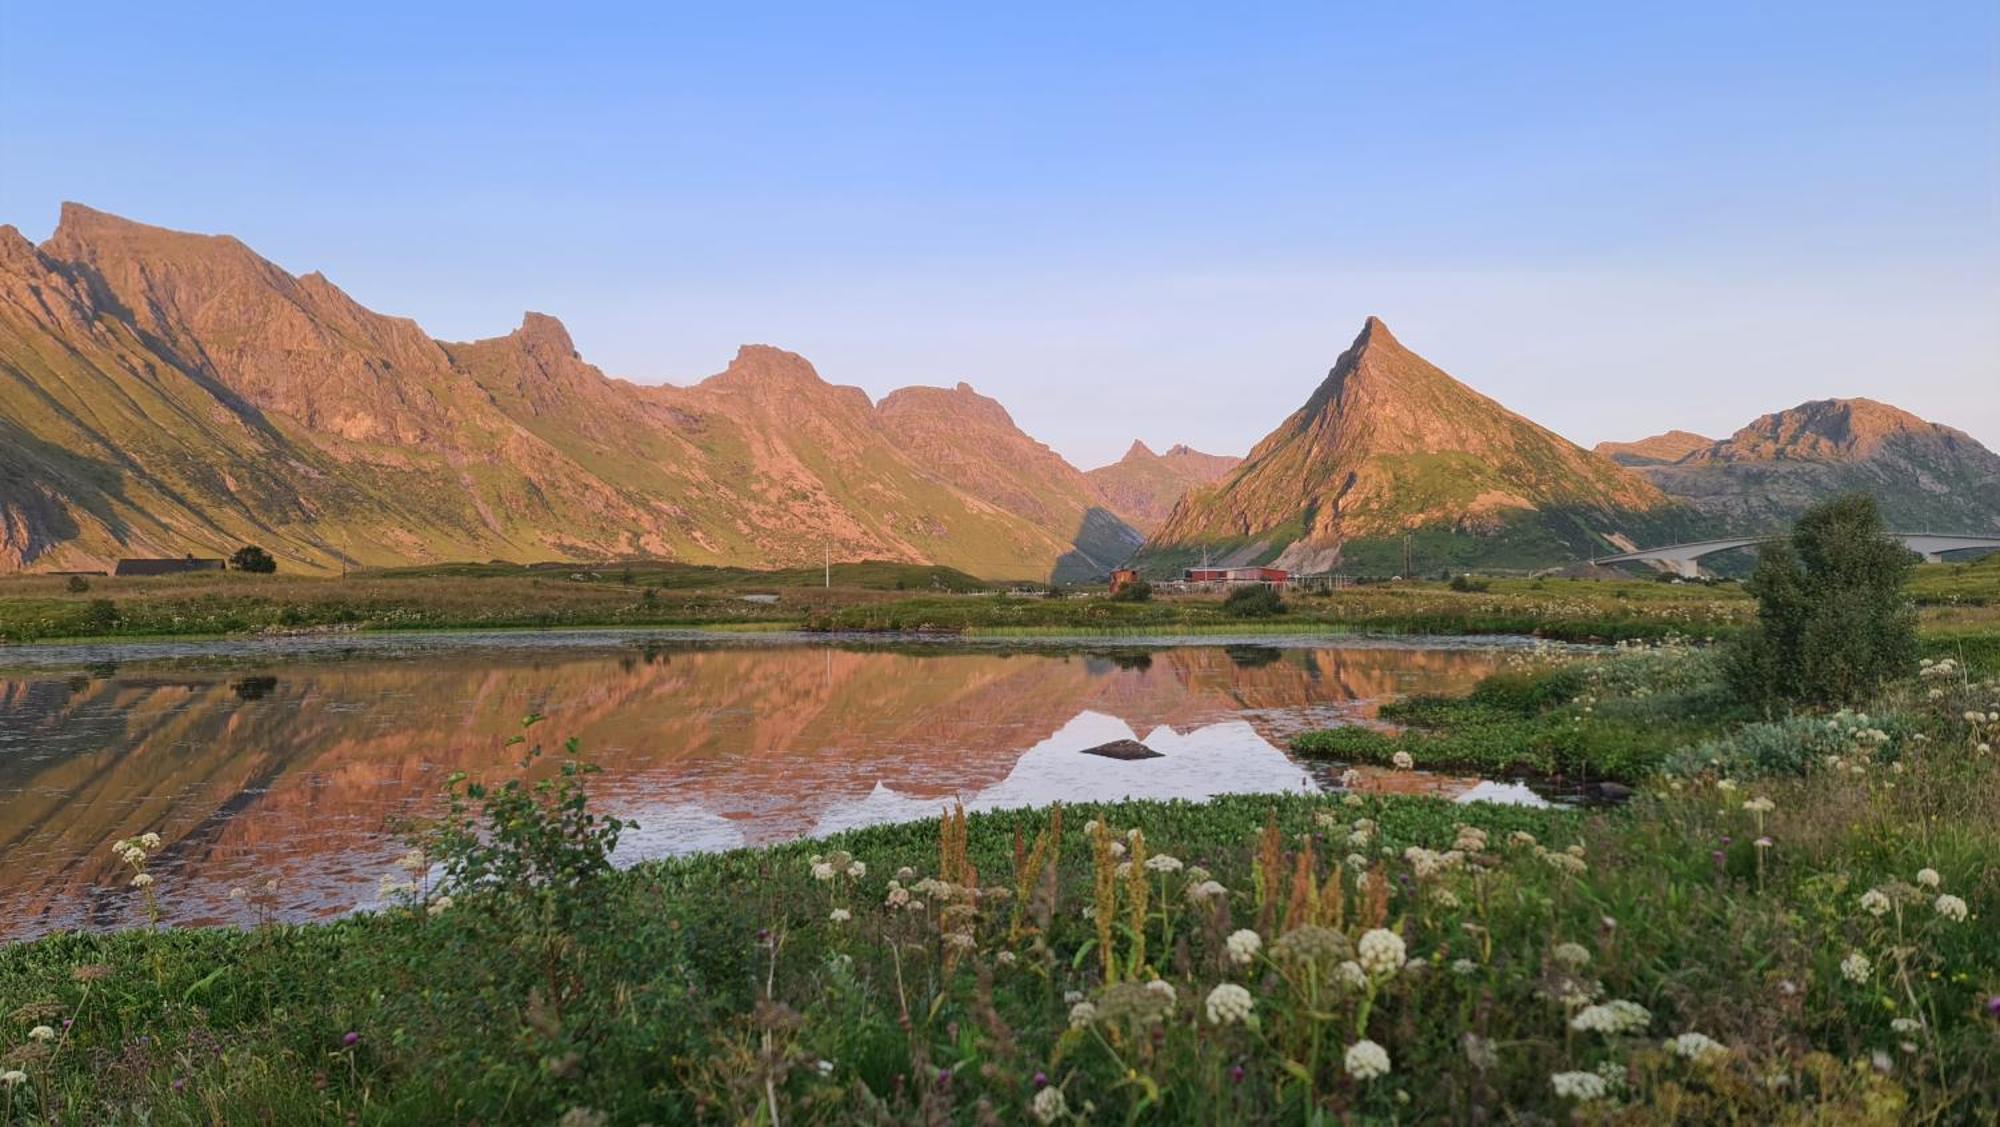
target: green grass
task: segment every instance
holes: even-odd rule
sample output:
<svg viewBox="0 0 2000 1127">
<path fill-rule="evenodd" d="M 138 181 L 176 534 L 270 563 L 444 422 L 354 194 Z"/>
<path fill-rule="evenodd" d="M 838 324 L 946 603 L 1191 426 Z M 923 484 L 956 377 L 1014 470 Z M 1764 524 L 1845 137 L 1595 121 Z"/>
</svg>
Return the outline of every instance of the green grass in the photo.
<svg viewBox="0 0 2000 1127">
<path fill-rule="evenodd" d="M 1349 763 L 1393 764 L 1400 753 L 1420 768 L 1498 773 L 1529 772 L 1575 779 L 1605 778 L 1630 783 L 1648 777 L 1677 749 L 1717 735 L 1749 714 L 1728 700 L 1716 652 L 1641 652 L 1582 664 L 1553 664 L 1491 676 L 1466 699 L 1420 697 L 1384 704 L 1379 713 L 1397 729 L 1349 726 L 1304 733 L 1292 740 L 1292 749 L 1303 756 Z"/>
</svg>

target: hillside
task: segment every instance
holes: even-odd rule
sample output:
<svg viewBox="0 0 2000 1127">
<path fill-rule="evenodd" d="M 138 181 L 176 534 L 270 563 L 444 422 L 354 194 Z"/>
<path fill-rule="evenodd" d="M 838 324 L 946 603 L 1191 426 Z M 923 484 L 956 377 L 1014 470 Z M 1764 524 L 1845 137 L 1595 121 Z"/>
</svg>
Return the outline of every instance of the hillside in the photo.
<svg viewBox="0 0 2000 1127">
<path fill-rule="evenodd" d="M 1192 489 L 1218 481 L 1242 461 L 1238 457 L 1202 453 L 1180 443 L 1169 448 L 1165 454 L 1156 454 L 1143 441 L 1135 441 L 1120 461 L 1088 471 L 1085 475 L 1104 496 L 1112 509 L 1139 531 L 1150 534 L 1169 516 L 1175 504 Z"/>
<path fill-rule="evenodd" d="M 2000 528 L 2000 457 L 1963 432 L 1873 400 L 1858 398 L 1814 401 L 1761 417 L 1729 437 L 1668 463 L 1636 467 L 1660 489 L 1734 529 L 1760 531 L 1784 525 L 1815 501 L 1843 492 L 1862 491 L 1877 498 L 1890 525 L 1904 531 L 1989 532 Z"/>
<path fill-rule="evenodd" d="M 317 273 L 295 278 L 233 238 L 169 232 L 68 203 L 52 238 L 37 248 L 12 227 L 0 227 L 0 570 L 96 568 L 122 555 L 224 554 L 245 542 L 266 545 L 290 569 L 468 560 L 655 558 L 755 566 L 814 564 L 824 557 L 939 563 L 993 578 L 1046 578 L 1079 549 L 1075 513 L 1010 508 L 953 483 L 984 480 L 976 466 L 924 464 L 886 425 L 863 391 L 826 384 L 802 357 L 763 346 L 746 346 L 724 372 L 692 387 L 642 387 L 608 378 L 581 359 L 560 321 L 532 313 L 508 336 L 465 344 L 433 341 L 414 322 L 369 311 Z M 1089 529 L 1092 567 L 1123 526 Z"/>
<path fill-rule="evenodd" d="M 1671 430 L 1660 434 L 1630 442 L 1603 442 L 1592 448 L 1594 453 L 1629 467 L 1661 464 L 1674 462 L 1713 445 L 1716 440 L 1684 430 Z"/>
<path fill-rule="evenodd" d="M 1400 344 L 1380 320 L 1372 317 L 1311 396 L 1220 483 L 1186 496 L 1148 543 L 1146 559 L 1158 570 L 1203 554 L 1230 563 L 1271 561 L 1305 573 L 1340 566 L 1391 567 L 1405 533 L 1424 533 L 1422 560 L 1429 566 L 1482 562 L 1520 567 L 1556 563 L 1630 539 L 1646 541 L 1687 531 L 1688 515 L 1643 478 L 1570 443 L 1462 384 Z"/>
</svg>

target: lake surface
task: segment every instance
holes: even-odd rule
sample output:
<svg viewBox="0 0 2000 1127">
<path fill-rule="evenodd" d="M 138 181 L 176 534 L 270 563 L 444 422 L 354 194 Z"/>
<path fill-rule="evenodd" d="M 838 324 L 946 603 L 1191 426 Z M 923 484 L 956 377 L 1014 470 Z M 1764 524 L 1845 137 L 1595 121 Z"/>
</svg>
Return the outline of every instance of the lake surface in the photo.
<svg viewBox="0 0 2000 1127">
<path fill-rule="evenodd" d="M 152 866 L 166 920 L 190 924 L 247 922 L 249 910 L 227 892 L 277 879 L 280 917 L 321 918 L 370 905 L 400 848 L 398 821 L 428 812 L 451 771 L 502 777 L 519 755 L 506 744 L 528 712 L 548 717 L 536 732 L 550 747 L 573 735 L 605 770 L 594 783 L 607 808 L 641 823 L 621 844 L 620 861 L 768 843 L 868 824 L 931 816 L 956 799 L 975 810 L 1074 800 L 1311 790 L 1331 785 L 1332 769 L 1290 759 L 1285 741 L 1298 730 L 1369 719 L 1378 701 L 1411 692 L 1462 692 L 1502 661 L 1504 649 L 1458 643 L 1281 642 L 1123 647 L 905 646 L 772 640 L 727 643 L 580 631 L 567 634 L 31 648 L 0 651 L 11 672 L 0 673 L 0 938 L 140 924 L 144 912 L 109 844 L 151 830 L 166 842 Z M 1535 802 L 1522 784 L 1363 769 L 1362 788 Z M 1163 757 L 1121 762 L 1082 751 L 1119 738 L 1141 739 Z"/>
</svg>

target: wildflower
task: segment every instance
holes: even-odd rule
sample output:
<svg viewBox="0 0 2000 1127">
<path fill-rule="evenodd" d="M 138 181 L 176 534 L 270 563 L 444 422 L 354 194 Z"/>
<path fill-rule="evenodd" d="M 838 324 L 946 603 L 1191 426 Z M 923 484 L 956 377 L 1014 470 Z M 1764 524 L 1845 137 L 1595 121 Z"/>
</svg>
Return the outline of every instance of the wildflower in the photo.
<svg viewBox="0 0 2000 1127">
<path fill-rule="evenodd" d="M 1109 842 L 1109 851 L 1111 856 L 1115 859 L 1122 859 L 1127 855 L 1128 851 L 1127 847 L 1124 842 L 1115 841 Z"/>
<path fill-rule="evenodd" d="M 1175 857 L 1165 854 L 1154 854 L 1146 859 L 1144 866 L 1148 871 L 1160 873 L 1169 873 L 1178 871 L 1183 868 L 1183 863 Z"/>
<path fill-rule="evenodd" d="M 1197 884 L 1210 881 L 1212 877 L 1211 872 L 1203 866 L 1189 866 L 1186 870 L 1186 875 L 1189 881 Z"/>
<path fill-rule="evenodd" d="M 358 1032 L 350 1031 L 343 1035 L 342 1042 L 343 1047 L 351 1047 L 358 1043 L 360 1036 Z"/>
<path fill-rule="evenodd" d="M 1345 986 L 1355 989 L 1365 988 L 1368 983 L 1368 974 L 1357 961 L 1348 960 L 1340 963 L 1336 968 L 1336 977 Z"/>
<path fill-rule="evenodd" d="M 1177 992 L 1172 983 L 1162 979 L 1152 979 L 1145 984 L 1146 989 L 1150 990 L 1164 998 L 1170 1006 L 1177 1001 Z"/>
<path fill-rule="evenodd" d="M 1014 966 L 1018 958 L 1013 951 L 1003 950 L 996 954 L 996 964 L 1002 966 Z"/>
<path fill-rule="evenodd" d="M 154 878 L 150 874 L 142 872 L 134 876 L 130 882 L 133 887 L 144 888 L 151 886 L 154 882 Z"/>
<path fill-rule="evenodd" d="M 1879 918 L 1888 913 L 1892 906 L 1888 896 L 1878 889 L 1870 889 L 1860 897 L 1860 907 L 1871 915 Z"/>
<path fill-rule="evenodd" d="M 1391 762 L 1393 767 L 1398 770 L 1411 770 L 1414 766 L 1414 759 L 1408 752 L 1399 750 L 1392 757 Z"/>
<path fill-rule="evenodd" d="M 1962 922 L 1967 918 L 1968 910 L 1967 904 L 1962 898 L 1948 894 L 1942 894 L 1935 899 L 1934 908 L 1937 913 L 1955 922 Z"/>
<path fill-rule="evenodd" d="M 1371 863 L 1367 857 L 1358 853 L 1351 853 L 1343 860 L 1346 866 L 1357 873 L 1365 871 L 1371 867 Z"/>
<path fill-rule="evenodd" d="M 142 835 L 139 839 L 139 843 L 142 848 L 149 852 L 157 851 L 162 847 L 162 840 L 160 835 L 154 832 L 149 832 Z"/>
<path fill-rule="evenodd" d="M 246 899 L 249 895 L 247 890 L 240 886 L 232 886 L 228 893 L 229 899 L 239 901 Z"/>
<path fill-rule="evenodd" d="M 1909 1035 L 1920 1031 L 1923 1027 L 1921 1021 L 1910 1018 L 1896 1018 L 1891 1023 L 1892 1030 L 1900 1034 Z"/>
<path fill-rule="evenodd" d="M 428 867 L 426 859 L 421 851 L 412 849 L 396 860 L 396 866 L 414 875 L 425 872 Z"/>
<path fill-rule="evenodd" d="M 1247 965 L 1252 962 L 1262 946 L 1261 936 L 1255 931 L 1250 929 L 1239 929 L 1227 937 L 1225 945 L 1230 961 L 1238 965 Z"/>
<path fill-rule="evenodd" d="M 961 950 L 968 950 L 976 947 L 977 941 L 973 935 L 962 932 L 953 932 L 944 936 L 945 943 L 949 946 Z"/>
<path fill-rule="evenodd" d="M 1071 1115 L 1063 1093 L 1059 1087 L 1048 1086 L 1042 1088 L 1035 1094 L 1031 1106 L 1031 1113 L 1037 1122 L 1050 1125 Z"/>
<path fill-rule="evenodd" d="M 1452 849 L 1466 853 L 1481 853 L 1487 848 L 1489 838 L 1487 832 L 1480 828 L 1460 823 L 1455 828 L 1456 837 Z"/>
<path fill-rule="evenodd" d="M 1688 1032 L 1666 1041 L 1665 1047 L 1683 1058 L 1696 1061 L 1701 1061 L 1727 1052 L 1726 1047 L 1699 1032 Z"/>
<path fill-rule="evenodd" d="M 1186 895 L 1189 900 L 1195 901 L 1224 896 L 1227 892 L 1226 887 L 1210 878 L 1190 885 L 1186 891 Z"/>
<path fill-rule="evenodd" d="M 426 910 L 428 915 L 435 917 L 440 916 L 454 905 L 453 899 L 448 895 L 441 895 L 431 901 Z"/>
<path fill-rule="evenodd" d="M 1528 832 L 1516 830 L 1509 834 L 1508 840 L 1510 845 L 1517 847 L 1533 847 L 1538 843 L 1534 835 Z"/>
<path fill-rule="evenodd" d="M 52 1040 L 57 1036 L 56 1031 L 46 1024 L 34 1026 L 30 1031 L 28 1035 L 31 1040 L 44 1042 Z"/>
<path fill-rule="evenodd" d="M 1571 1071 L 1552 1074 L 1551 1083 L 1557 1097 L 1585 1101 L 1601 1099 L 1608 1093 L 1608 1086 L 1603 1078 L 1592 1072 Z"/>
<path fill-rule="evenodd" d="M 895 880 L 898 882 L 907 883 L 915 878 L 915 873 L 913 869 L 907 866 L 903 866 L 898 869 L 895 875 Z"/>
<path fill-rule="evenodd" d="M 1571 1021 L 1571 1028 L 1581 1031 L 1592 1031 L 1612 1036 L 1642 1031 L 1651 1023 L 1651 1013 L 1643 1007 L 1628 1000 L 1619 999 L 1602 1004 L 1590 1005 L 1576 1014 Z"/>
<path fill-rule="evenodd" d="M 1345 1070 L 1356 1080 L 1367 1081 L 1388 1074 L 1391 1070 L 1391 1062 L 1387 1051 L 1377 1043 L 1364 1039 L 1347 1048 L 1344 1058 Z"/>
<path fill-rule="evenodd" d="M 1453 973 L 1463 976 L 1469 976 L 1478 972 L 1479 966 L 1474 960 L 1467 958 L 1461 958 L 1454 961 L 1450 966 Z"/>
<path fill-rule="evenodd" d="M 1090 1002 L 1085 1000 L 1076 1002 L 1069 1011 L 1069 1024 L 1072 1029 L 1084 1029 L 1094 1024 L 1098 1016 L 1097 1006 Z"/>
<path fill-rule="evenodd" d="M 1447 909 L 1455 909 L 1461 906 L 1461 902 L 1458 896 L 1450 890 L 1445 888 L 1435 888 L 1431 894 L 1431 899 L 1437 906 Z"/>
<path fill-rule="evenodd" d="M 829 921 L 837 923 L 841 923 L 850 921 L 852 917 L 849 909 L 843 908 L 833 908 L 829 914 Z"/>
<path fill-rule="evenodd" d="M 1767 797 L 1760 795 L 1744 802 L 1743 809 L 1753 813 L 1765 813 L 1774 809 L 1775 803 Z"/>
<path fill-rule="evenodd" d="M 1404 965 L 1407 960 L 1406 946 L 1400 935 L 1386 929 L 1376 928 L 1364 934 L 1357 946 L 1357 956 L 1361 967 L 1372 976 L 1385 977 L 1392 975 Z"/>
<path fill-rule="evenodd" d="M 1926 867 L 1920 870 L 1916 875 L 1916 880 L 1919 885 L 1928 888 L 1937 889 L 1941 884 L 1941 878 L 1939 873 L 1934 869 Z"/>
<path fill-rule="evenodd" d="M 833 865 L 824 861 L 812 863 L 811 872 L 815 880 L 822 881 L 831 881 L 836 874 Z"/>
<path fill-rule="evenodd" d="M 1238 984 L 1225 982 L 1215 987 L 1208 995 L 1206 1001 L 1206 1012 L 1211 1023 L 1221 1025 L 1233 1024 L 1247 1019 L 1254 1009 L 1254 999 L 1248 990 Z"/>
<path fill-rule="evenodd" d="M 1840 965 L 1841 974 L 1852 982 L 1859 983 L 1867 981 L 1871 972 L 1871 962 L 1862 952 L 1852 952 L 1843 959 Z"/>
<path fill-rule="evenodd" d="M 28 1078 L 24 1071 L 17 1069 L 0 1072 L 0 1084 L 10 1088 L 25 1082 Z"/>
<path fill-rule="evenodd" d="M 1552 957 L 1559 963 L 1572 969 L 1578 969 L 1587 965 L 1591 960 L 1590 952 L 1578 943 L 1566 942 L 1557 945 L 1552 951 Z"/>
<path fill-rule="evenodd" d="M 1732 780 L 1725 778 L 1718 781 L 1716 785 L 1718 790 L 1726 792 L 1733 792 L 1738 789 L 1737 784 Z"/>
</svg>

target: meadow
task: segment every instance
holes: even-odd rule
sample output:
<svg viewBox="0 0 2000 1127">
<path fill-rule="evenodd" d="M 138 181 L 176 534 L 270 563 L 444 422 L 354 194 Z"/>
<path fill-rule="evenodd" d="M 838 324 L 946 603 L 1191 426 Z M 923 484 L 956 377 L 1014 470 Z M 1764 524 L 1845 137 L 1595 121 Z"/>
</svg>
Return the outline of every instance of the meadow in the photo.
<svg viewBox="0 0 2000 1127">
<path fill-rule="evenodd" d="M 1647 783 L 1617 808 L 1540 809 L 1355 795 L 1075 806 L 938 818 L 777 847 L 608 869 L 606 851 L 623 827 L 592 812 L 583 749 L 550 746 L 538 784 L 457 780 L 439 821 L 383 881 L 398 908 L 313 927 L 270 922 L 283 887 L 245 889 L 241 927 L 62 935 L 0 949 L 0 1106 L 7 1120 L 371 1122 L 1390 1122 L 1528 1116 L 1640 1123 L 1989 1122 L 2000 1096 L 2000 784 L 2000 684 L 1947 661 L 1890 688 L 1865 712 L 1769 721 L 1685 704 L 1712 696 L 1711 655 L 1673 645 L 1585 659 L 1527 654 L 1461 703 L 1524 723 L 1677 715 L 1682 728 L 1621 770 Z M 154 903 L 175 893 L 148 878 L 145 827 L 133 827 L 124 895 Z M 1409 713 L 1453 737 L 1445 702 L 1412 702 Z"/>
</svg>

